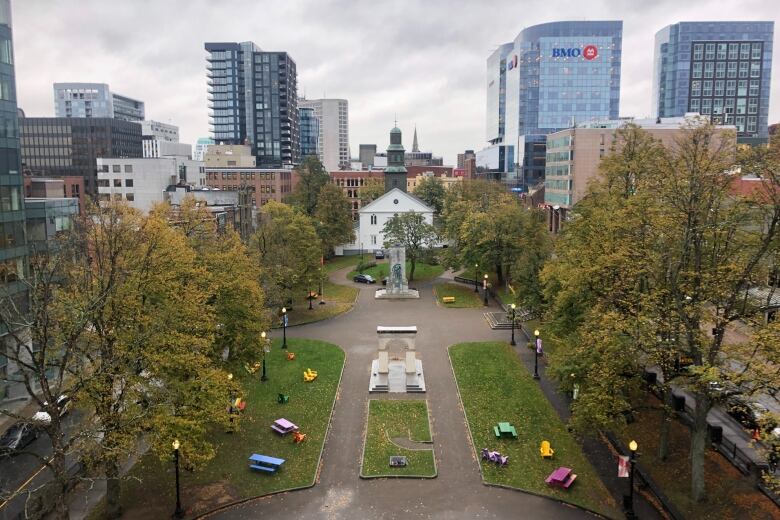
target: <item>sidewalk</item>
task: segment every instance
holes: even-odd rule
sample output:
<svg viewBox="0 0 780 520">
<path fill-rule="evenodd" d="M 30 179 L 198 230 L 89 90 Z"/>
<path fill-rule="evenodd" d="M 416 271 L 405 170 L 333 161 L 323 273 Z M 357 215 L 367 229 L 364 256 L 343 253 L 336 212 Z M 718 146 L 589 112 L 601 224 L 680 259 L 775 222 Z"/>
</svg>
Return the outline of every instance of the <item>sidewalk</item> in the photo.
<svg viewBox="0 0 780 520">
<path fill-rule="evenodd" d="M 583 451 L 589 461 L 594 467 L 615 500 L 618 508 L 622 510 L 623 500 L 623 495 L 628 494 L 628 479 L 617 477 L 618 466 L 615 455 L 609 446 L 598 437 L 584 437 L 580 439 Z M 545 377 L 546 365 L 540 362 L 538 366 L 540 388 L 563 422 L 568 422 L 571 415 L 569 398 L 563 395 L 557 391 L 557 385 Z M 638 519 L 663 519 L 664 517 L 642 494 L 635 489 L 634 496 L 634 511 Z M 519 346 L 514 347 L 529 372 L 533 372 L 535 351 L 526 347 L 526 342 L 531 340 L 520 327 L 520 332 L 526 337 L 526 341 L 517 341 Z"/>
</svg>

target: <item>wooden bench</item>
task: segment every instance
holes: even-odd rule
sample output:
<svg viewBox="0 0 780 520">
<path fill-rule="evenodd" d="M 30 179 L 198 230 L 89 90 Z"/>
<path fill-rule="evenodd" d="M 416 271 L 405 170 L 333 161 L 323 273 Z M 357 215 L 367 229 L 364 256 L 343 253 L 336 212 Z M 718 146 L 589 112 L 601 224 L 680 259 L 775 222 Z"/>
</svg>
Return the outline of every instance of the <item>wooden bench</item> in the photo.
<svg viewBox="0 0 780 520">
<path fill-rule="evenodd" d="M 454 296 L 445 296 L 443 297 L 442 298 L 442 302 L 445 303 L 455 303 L 456 299 Z"/>
<path fill-rule="evenodd" d="M 551 445 L 549 441 L 545 440 L 541 442 L 540 451 L 542 458 L 552 458 L 554 453 L 554 451 L 551 447 Z"/>
</svg>

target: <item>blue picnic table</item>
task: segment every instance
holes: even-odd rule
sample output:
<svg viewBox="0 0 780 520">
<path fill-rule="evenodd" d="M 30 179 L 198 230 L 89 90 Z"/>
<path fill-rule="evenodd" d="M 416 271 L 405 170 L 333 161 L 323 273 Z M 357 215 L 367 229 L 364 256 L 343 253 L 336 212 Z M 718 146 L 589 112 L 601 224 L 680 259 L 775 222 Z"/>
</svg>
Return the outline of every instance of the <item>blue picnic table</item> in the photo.
<svg viewBox="0 0 780 520">
<path fill-rule="evenodd" d="M 262 471 L 274 474 L 285 461 L 285 459 L 276 458 L 259 454 L 252 454 L 248 460 L 254 464 L 250 464 L 251 469 Z"/>
</svg>

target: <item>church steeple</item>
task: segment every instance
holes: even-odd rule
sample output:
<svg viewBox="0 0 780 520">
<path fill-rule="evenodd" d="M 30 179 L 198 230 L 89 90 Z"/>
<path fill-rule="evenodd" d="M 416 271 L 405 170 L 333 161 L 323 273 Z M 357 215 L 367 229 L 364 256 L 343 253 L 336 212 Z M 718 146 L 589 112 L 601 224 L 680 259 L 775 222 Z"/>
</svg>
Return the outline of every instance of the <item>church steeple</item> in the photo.
<svg viewBox="0 0 780 520">
<path fill-rule="evenodd" d="M 419 150 L 416 125 L 415 126 L 413 140 L 413 144 L 412 153 L 419 152 Z"/>
<path fill-rule="evenodd" d="M 394 188 L 398 188 L 405 192 L 407 188 L 406 180 L 407 176 L 407 171 L 405 167 L 405 150 L 402 144 L 402 135 L 401 131 L 398 127 L 394 127 L 390 132 L 390 144 L 387 149 L 387 162 L 388 166 L 385 170 L 385 193 Z"/>
</svg>

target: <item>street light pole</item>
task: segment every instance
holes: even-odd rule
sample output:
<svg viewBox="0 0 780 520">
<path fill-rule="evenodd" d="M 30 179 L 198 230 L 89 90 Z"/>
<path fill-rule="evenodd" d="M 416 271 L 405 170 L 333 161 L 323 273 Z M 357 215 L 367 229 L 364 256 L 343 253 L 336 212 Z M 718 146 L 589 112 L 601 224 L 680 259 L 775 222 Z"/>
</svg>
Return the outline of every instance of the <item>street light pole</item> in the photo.
<svg viewBox="0 0 780 520">
<path fill-rule="evenodd" d="M 512 314 L 512 318 L 511 327 L 512 327 L 511 340 L 510 344 L 513 346 L 517 345 L 516 344 L 515 339 L 515 320 L 516 306 L 513 302 L 511 305 Z"/>
<path fill-rule="evenodd" d="M 286 330 L 288 322 L 287 311 L 286 307 L 282 307 L 282 314 L 283 336 L 283 342 L 282 349 L 287 349 L 286 332 Z"/>
<path fill-rule="evenodd" d="M 484 300 L 484 305 L 488 307 L 488 274 L 484 274 L 483 282 Z"/>
<path fill-rule="evenodd" d="M 638 448 L 638 443 L 633 439 L 629 444 L 630 455 L 629 460 L 629 490 L 628 501 L 626 505 L 626 519 L 632 519 L 636 518 L 633 506 L 634 480 L 634 469 L 636 457 L 636 452 Z"/>
<path fill-rule="evenodd" d="M 478 294 L 478 263 L 475 263 L 474 280 L 474 292 Z"/>
<path fill-rule="evenodd" d="M 180 497 L 180 483 L 179 460 L 179 453 L 180 443 L 178 439 L 175 439 L 172 444 L 174 452 L 175 466 L 176 499 L 176 508 L 173 516 L 176 518 L 184 518 L 184 510 L 182 509 Z"/>
<path fill-rule="evenodd" d="M 265 331 L 262 331 L 261 334 L 263 352 L 262 367 L 262 372 L 261 381 L 265 382 L 268 379 L 266 375 L 266 356 L 269 351 L 270 350 L 268 346 L 266 337 L 267 335 Z"/>
<path fill-rule="evenodd" d="M 319 288 L 320 300 L 319 305 L 323 305 L 325 304 L 323 294 L 323 278 L 322 267 L 320 267 L 320 281 Z"/>
<path fill-rule="evenodd" d="M 540 348 L 540 344 L 541 340 L 540 337 L 540 333 L 537 328 L 534 332 L 535 339 L 534 350 L 534 358 L 535 358 L 533 379 L 539 379 L 538 368 L 538 356 Z"/>
</svg>

